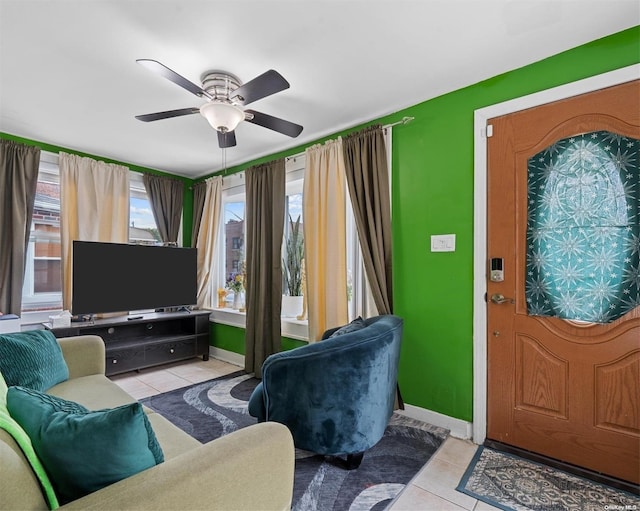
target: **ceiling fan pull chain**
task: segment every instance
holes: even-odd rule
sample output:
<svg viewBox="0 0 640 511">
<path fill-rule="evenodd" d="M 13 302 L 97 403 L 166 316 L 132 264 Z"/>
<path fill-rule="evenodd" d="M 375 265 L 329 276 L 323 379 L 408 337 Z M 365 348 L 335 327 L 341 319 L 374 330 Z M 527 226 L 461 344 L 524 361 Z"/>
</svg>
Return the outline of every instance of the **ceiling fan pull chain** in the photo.
<svg viewBox="0 0 640 511">
<path fill-rule="evenodd" d="M 227 171 L 226 156 L 226 147 L 222 147 L 222 159 L 223 175 L 226 175 Z"/>
</svg>

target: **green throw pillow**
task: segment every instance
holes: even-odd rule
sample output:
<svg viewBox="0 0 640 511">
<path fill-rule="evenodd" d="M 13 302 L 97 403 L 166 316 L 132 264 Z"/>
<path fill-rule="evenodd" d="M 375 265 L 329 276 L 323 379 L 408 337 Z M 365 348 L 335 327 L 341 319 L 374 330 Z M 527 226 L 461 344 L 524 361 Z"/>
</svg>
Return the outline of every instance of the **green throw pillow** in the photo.
<svg viewBox="0 0 640 511">
<path fill-rule="evenodd" d="M 164 460 L 162 451 L 140 403 L 134 403 L 111 409 L 91 411 L 79 404 L 22 387 L 10 387 L 7 394 L 7 403 L 10 414 L 22 427 L 31 439 L 34 449 L 49 475 L 61 504 L 69 502 L 154 466 Z"/>
<path fill-rule="evenodd" d="M 56 384 L 68 380 L 69 372 L 60 347 L 55 337 L 50 331 L 42 330 L 34 330 L 25 332 L 0 335 L 0 371 L 4 376 L 8 386 L 13 386 L 17 385 L 37 390 L 44 391 Z"/>
</svg>

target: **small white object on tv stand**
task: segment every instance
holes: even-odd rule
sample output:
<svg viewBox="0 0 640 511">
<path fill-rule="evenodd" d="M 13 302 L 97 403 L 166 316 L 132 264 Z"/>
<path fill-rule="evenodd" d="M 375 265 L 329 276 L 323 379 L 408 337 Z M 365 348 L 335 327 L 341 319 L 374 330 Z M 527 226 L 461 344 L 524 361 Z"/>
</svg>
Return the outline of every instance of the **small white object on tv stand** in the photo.
<svg viewBox="0 0 640 511">
<path fill-rule="evenodd" d="M 71 313 L 67 310 L 65 310 L 60 313 L 61 314 L 49 316 L 49 320 L 52 328 L 67 328 L 71 326 Z"/>
</svg>

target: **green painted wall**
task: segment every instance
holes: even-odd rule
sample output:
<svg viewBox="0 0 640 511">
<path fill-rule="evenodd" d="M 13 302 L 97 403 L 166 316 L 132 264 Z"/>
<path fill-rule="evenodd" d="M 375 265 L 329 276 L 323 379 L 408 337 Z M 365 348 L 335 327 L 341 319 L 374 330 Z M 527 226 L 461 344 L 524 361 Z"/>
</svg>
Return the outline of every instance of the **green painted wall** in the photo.
<svg viewBox="0 0 640 511">
<path fill-rule="evenodd" d="M 245 355 L 245 329 L 217 323 L 210 323 L 210 342 L 212 346 L 229 351 L 243 355 Z"/>
<path fill-rule="evenodd" d="M 210 323 L 210 333 L 211 345 L 221 349 L 244 355 L 245 353 L 245 329 L 222 324 Z M 308 344 L 304 341 L 283 337 L 281 338 L 281 346 L 284 351 Z"/>
<path fill-rule="evenodd" d="M 295 339 L 292 338 L 282 337 L 281 342 L 282 350 L 284 351 L 296 348 L 308 344 L 306 341 L 302 341 Z"/>
<path fill-rule="evenodd" d="M 635 27 L 420 104 L 375 121 L 383 124 L 396 121 L 406 115 L 415 117 L 414 122 L 393 129 L 393 241 L 394 301 L 395 313 L 404 318 L 405 322 L 399 381 L 405 402 L 467 421 L 472 421 L 473 375 L 472 364 L 473 354 L 472 331 L 473 303 L 473 126 L 474 110 L 640 62 L 640 27 Z M 430 234 L 456 233 L 456 251 L 452 253 L 429 253 Z M 217 326 L 214 343 L 227 346 L 232 351 L 244 350 L 244 343 Z M 255 164 L 300 152 L 310 143 L 282 153 L 277 153 L 229 170 L 231 174 Z M 318 143 L 346 132 L 341 132 L 312 143 Z"/>
<path fill-rule="evenodd" d="M 183 216 L 183 246 L 191 246 L 191 233 L 193 205 L 193 193 L 191 189 L 194 180 L 174 175 L 154 169 L 139 166 L 100 156 L 90 154 L 67 148 L 32 140 L 6 133 L 0 132 L 0 138 L 10 140 L 29 145 L 37 146 L 43 151 L 54 153 L 64 152 L 94 159 L 106 162 L 125 166 L 133 171 L 143 173 L 169 176 L 181 179 L 184 183 L 183 205 L 184 209 Z"/>
</svg>

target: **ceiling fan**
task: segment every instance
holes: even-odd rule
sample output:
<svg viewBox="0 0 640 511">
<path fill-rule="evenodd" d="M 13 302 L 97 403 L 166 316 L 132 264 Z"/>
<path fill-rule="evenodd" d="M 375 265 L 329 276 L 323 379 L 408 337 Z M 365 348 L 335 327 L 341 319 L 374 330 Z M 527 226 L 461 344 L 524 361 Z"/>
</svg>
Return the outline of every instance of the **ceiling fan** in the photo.
<svg viewBox="0 0 640 511">
<path fill-rule="evenodd" d="M 199 97 L 207 99 L 206 103 L 199 107 L 186 108 L 135 116 L 139 121 L 147 122 L 199 113 L 204 117 L 217 132 L 219 147 L 224 148 L 236 146 L 235 130 L 240 122 L 246 121 L 292 137 L 297 137 L 303 129 L 301 125 L 254 110 L 245 110 L 241 107 L 263 98 L 289 88 L 289 84 L 276 70 L 270 70 L 243 84 L 235 75 L 222 71 L 210 71 L 202 75 L 202 88 L 157 61 L 148 59 L 138 59 L 137 62 L 152 71 L 160 75 Z"/>
</svg>

